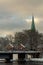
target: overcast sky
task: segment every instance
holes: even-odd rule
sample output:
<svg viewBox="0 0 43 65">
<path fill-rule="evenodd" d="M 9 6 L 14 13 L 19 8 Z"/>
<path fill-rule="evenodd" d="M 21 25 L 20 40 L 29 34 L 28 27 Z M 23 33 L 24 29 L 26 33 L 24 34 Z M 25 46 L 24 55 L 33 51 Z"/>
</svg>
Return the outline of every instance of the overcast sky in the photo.
<svg viewBox="0 0 43 65">
<path fill-rule="evenodd" d="M 35 19 L 35 24 L 36 28 L 38 31 L 43 33 L 43 0 L 0 0 L 0 34 L 9 34 L 14 32 L 23 30 L 24 29 L 30 29 L 31 27 L 31 23 L 32 13 L 34 15 Z"/>
</svg>

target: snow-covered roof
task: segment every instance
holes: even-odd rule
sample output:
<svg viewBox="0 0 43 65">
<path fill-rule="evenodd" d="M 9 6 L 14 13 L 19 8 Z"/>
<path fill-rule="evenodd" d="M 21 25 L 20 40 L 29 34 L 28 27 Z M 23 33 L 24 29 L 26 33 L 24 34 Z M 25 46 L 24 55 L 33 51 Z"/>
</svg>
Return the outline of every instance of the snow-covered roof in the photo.
<svg viewBox="0 0 43 65">
<path fill-rule="evenodd" d="M 10 43 L 8 44 L 12 47 L 15 47 Z"/>
<path fill-rule="evenodd" d="M 20 44 L 21 46 L 25 48 L 26 47 L 22 44 Z"/>
</svg>

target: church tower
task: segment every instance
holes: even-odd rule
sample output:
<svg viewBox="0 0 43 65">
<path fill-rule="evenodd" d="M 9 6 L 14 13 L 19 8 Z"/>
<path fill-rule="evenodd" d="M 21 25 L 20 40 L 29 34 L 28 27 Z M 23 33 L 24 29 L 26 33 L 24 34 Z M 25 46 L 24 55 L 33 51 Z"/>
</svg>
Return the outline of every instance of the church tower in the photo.
<svg viewBox="0 0 43 65">
<path fill-rule="evenodd" d="M 35 28 L 34 17 L 33 15 L 32 17 L 32 21 L 31 28 L 30 39 L 30 44 L 31 50 L 37 50 L 37 43 L 38 33 Z"/>
<path fill-rule="evenodd" d="M 37 30 L 35 28 L 34 17 L 33 15 L 32 18 L 31 30 L 33 31 Z"/>
</svg>

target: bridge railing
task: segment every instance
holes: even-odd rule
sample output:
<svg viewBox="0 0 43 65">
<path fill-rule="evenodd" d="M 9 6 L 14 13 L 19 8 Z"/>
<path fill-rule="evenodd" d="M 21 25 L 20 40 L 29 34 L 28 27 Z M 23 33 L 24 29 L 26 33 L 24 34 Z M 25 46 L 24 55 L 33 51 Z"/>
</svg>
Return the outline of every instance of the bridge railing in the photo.
<svg viewBox="0 0 43 65">
<path fill-rule="evenodd" d="M 0 53 L 15 53 L 13 54 L 18 53 L 42 53 L 43 51 L 0 51 Z"/>
</svg>

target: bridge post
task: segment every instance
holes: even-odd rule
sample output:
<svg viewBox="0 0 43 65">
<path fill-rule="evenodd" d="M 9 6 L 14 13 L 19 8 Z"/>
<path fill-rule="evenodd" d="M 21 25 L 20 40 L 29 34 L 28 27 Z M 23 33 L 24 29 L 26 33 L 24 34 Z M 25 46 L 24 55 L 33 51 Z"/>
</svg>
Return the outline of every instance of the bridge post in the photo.
<svg viewBox="0 0 43 65">
<path fill-rule="evenodd" d="M 25 53 L 18 53 L 18 61 L 24 61 L 25 57 Z"/>
<path fill-rule="evenodd" d="M 6 60 L 5 63 L 10 63 L 11 61 L 12 58 L 13 60 L 13 54 L 8 54 L 8 56 L 9 58 L 4 59 Z"/>
</svg>

